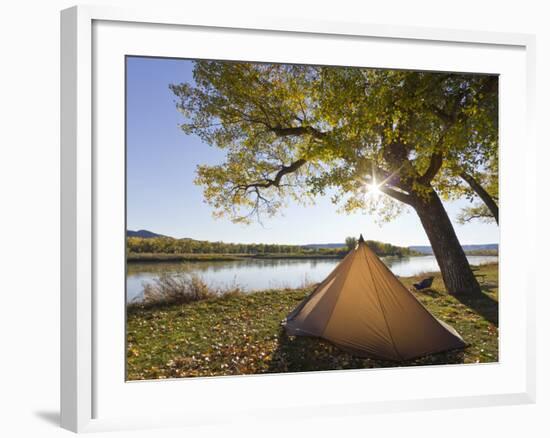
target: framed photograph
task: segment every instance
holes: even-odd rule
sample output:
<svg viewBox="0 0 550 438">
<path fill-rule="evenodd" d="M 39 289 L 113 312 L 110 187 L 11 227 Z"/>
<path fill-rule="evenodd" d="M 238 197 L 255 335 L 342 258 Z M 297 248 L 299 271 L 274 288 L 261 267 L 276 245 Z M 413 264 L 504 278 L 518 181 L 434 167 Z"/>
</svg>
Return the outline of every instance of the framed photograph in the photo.
<svg viewBox="0 0 550 438">
<path fill-rule="evenodd" d="M 310 416 L 525 403 L 534 402 L 534 312 L 535 274 L 522 253 L 536 241 L 534 173 L 526 168 L 535 150 L 532 132 L 534 37 L 527 35 L 269 19 L 229 23 L 159 11 L 130 11 L 100 7 L 75 7 L 62 11 L 62 219 L 61 424 L 70 431 L 84 431 L 217 423 L 249 418 Z"/>
</svg>

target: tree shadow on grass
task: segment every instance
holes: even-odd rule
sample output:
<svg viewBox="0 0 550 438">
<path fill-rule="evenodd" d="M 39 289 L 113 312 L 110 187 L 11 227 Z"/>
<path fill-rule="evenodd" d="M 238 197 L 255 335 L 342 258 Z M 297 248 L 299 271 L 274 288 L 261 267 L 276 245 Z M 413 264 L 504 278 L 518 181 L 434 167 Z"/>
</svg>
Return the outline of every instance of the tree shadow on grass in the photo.
<svg viewBox="0 0 550 438">
<path fill-rule="evenodd" d="M 416 292 L 416 293 L 429 296 L 433 298 L 437 298 L 441 296 L 443 294 L 442 293 L 436 290 L 429 288 L 419 290 L 415 291 L 412 292 Z"/>
<path fill-rule="evenodd" d="M 327 370 L 338 369 L 341 358 L 337 351 L 332 354 L 332 346 L 319 338 L 296 336 L 288 336 L 282 326 L 279 330 L 276 349 L 272 355 L 272 359 L 269 366 L 269 372 L 288 372 L 311 371 Z"/>
<path fill-rule="evenodd" d="M 433 365 L 458 364 L 464 363 L 465 354 L 464 350 L 456 350 L 424 356 L 416 359 L 400 362 L 368 357 L 359 357 L 345 351 L 323 339 L 311 337 L 288 336 L 282 326 L 278 335 L 278 346 L 274 352 L 267 372 L 272 373 L 337 370 L 412 366 Z"/>
<path fill-rule="evenodd" d="M 477 313 L 486 320 L 498 327 L 498 301 L 486 294 L 491 292 L 491 289 L 489 285 L 481 286 L 482 292 L 480 295 L 475 296 L 453 295 L 457 300 Z"/>
</svg>

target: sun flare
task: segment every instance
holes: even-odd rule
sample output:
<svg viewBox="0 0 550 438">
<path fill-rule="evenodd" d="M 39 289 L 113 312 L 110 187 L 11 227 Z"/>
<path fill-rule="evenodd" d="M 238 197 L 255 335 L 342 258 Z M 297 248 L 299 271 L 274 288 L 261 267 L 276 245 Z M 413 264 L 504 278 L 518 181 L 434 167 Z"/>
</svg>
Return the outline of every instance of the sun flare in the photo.
<svg viewBox="0 0 550 438">
<path fill-rule="evenodd" d="M 378 198 L 382 193 L 380 189 L 380 184 L 378 184 L 375 178 L 374 178 L 370 184 L 367 184 L 367 191 L 368 195 L 374 198 Z"/>
</svg>

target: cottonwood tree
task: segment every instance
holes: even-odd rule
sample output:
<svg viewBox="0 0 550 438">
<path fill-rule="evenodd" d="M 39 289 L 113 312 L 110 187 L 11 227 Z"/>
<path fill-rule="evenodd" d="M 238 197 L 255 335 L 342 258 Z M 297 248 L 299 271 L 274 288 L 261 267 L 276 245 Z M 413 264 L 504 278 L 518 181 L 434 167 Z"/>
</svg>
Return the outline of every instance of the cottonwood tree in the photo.
<svg viewBox="0 0 550 438">
<path fill-rule="evenodd" d="M 437 191 L 449 197 L 465 188 L 448 183 L 467 162 L 473 143 L 482 153 L 495 138 L 484 131 L 486 112 L 478 103 L 480 91 L 491 78 L 487 76 L 395 71 L 358 68 L 196 61 L 194 67 L 194 83 L 176 84 L 169 86 L 177 98 L 177 106 L 184 118 L 181 128 L 187 133 L 197 135 L 206 143 L 224 150 L 227 158 L 222 165 L 198 165 L 196 183 L 203 186 L 205 199 L 219 216 L 227 216 L 236 222 L 248 222 L 275 215 L 287 202 L 311 203 L 317 195 L 329 195 L 342 211 L 349 212 L 358 210 L 378 212 L 385 221 L 391 219 L 406 206 L 411 207 L 418 215 L 431 244 L 448 291 L 455 294 L 473 294 L 481 292 Z"/>
</svg>

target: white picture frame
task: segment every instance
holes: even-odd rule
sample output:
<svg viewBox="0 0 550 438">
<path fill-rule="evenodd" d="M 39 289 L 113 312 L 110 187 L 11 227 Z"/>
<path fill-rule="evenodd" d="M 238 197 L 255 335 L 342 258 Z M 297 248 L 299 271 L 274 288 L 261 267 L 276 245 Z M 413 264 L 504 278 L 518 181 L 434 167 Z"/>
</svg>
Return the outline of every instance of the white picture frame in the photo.
<svg viewBox="0 0 550 438">
<path fill-rule="evenodd" d="M 535 400 L 535 272 L 514 255 L 514 249 L 526 241 L 533 248 L 536 240 L 535 216 L 519 206 L 506 207 L 506 199 L 517 199 L 535 206 L 535 174 L 526 172 L 522 160 L 507 160 L 506 149 L 520 141 L 527 157 L 536 155 L 533 129 L 534 91 L 534 37 L 529 35 L 348 23 L 266 18 L 231 20 L 186 15 L 177 11 L 120 9 L 101 6 L 77 6 L 61 12 L 61 426 L 75 432 L 201 424 L 253 418 L 271 418 L 283 415 L 293 418 L 364 413 L 531 403 Z M 120 56 L 142 54 L 181 57 L 179 50 L 168 43 L 182 32 L 189 36 L 194 32 L 205 37 L 193 39 L 188 57 L 230 59 L 300 61 L 300 52 L 278 54 L 275 47 L 267 58 L 258 59 L 258 50 L 288 44 L 291 38 L 305 38 L 313 44 L 335 44 L 333 53 L 318 53 L 305 61 L 346 63 L 346 45 L 370 44 L 378 57 L 373 66 L 395 66 L 396 53 L 400 53 L 400 68 L 437 69 L 437 65 L 455 65 L 458 70 L 503 74 L 500 91 L 503 98 L 501 135 L 503 156 L 501 167 L 501 288 L 504 299 L 501 308 L 501 362 L 475 366 L 417 367 L 413 371 L 405 369 L 348 371 L 281 375 L 183 379 L 167 382 L 125 382 L 120 373 L 125 357 L 120 355 L 120 301 L 105 293 L 108 281 L 121 278 L 120 243 L 112 251 L 109 247 L 118 224 L 105 218 L 106 207 L 121 211 L 120 184 L 124 176 L 120 152 L 121 93 Z M 303 389 L 307 394 L 297 403 L 285 403 L 289 385 Z M 172 402 L 185 384 L 186 394 L 195 394 L 192 405 Z M 153 401 L 143 416 L 131 403 L 140 399 Z M 240 43 L 224 49 L 212 45 L 221 37 Z M 251 399 L 259 390 L 270 393 L 271 402 Z M 115 146 L 98 154 L 98 146 L 114 139 Z M 522 223 L 524 233 L 519 241 L 513 231 Z M 433 388 L 422 392 L 419 385 L 434 380 Z M 233 400 L 231 410 L 224 410 L 222 401 Z M 372 391 L 349 391 L 367 384 Z M 222 402 L 206 404 L 214 393 Z M 513 171 L 518 176 L 516 185 L 508 182 Z M 431 64 L 417 54 L 434 56 Z M 377 387 L 384 384 L 388 390 L 384 396 Z M 172 405 L 153 402 L 165 397 Z M 314 390 L 322 384 L 325 396 Z M 472 378 L 477 390 L 465 382 Z M 384 55 L 376 45 L 385 44 Z M 514 264 L 515 270 L 502 268 Z M 119 188 L 108 192 L 106 186 Z M 397 382 L 389 389 L 388 382 Z"/>
</svg>

